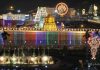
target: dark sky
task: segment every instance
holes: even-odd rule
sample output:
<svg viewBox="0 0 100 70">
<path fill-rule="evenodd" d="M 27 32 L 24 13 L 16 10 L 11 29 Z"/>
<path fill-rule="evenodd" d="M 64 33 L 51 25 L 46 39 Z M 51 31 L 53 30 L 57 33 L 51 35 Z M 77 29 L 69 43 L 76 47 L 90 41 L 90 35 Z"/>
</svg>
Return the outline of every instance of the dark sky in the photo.
<svg viewBox="0 0 100 70">
<path fill-rule="evenodd" d="M 23 12 L 27 12 L 31 10 L 37 11 L 36 10 L 39 5 L 40 6 L 54 7 L 55 7 L 57 3 L 61 2 L 65 2 L 69 7 L 80 8 L 88 8 L 91 3 L 96 3 L 98 6 L 100 4 L 100 0 L 0 0 L 0 13 L 5 13 L 9 11 L 7 10 L 11 4 L 12 5 L 13 5 L 15 9 L 15 10 L 19 9 Z"/>
</svg>

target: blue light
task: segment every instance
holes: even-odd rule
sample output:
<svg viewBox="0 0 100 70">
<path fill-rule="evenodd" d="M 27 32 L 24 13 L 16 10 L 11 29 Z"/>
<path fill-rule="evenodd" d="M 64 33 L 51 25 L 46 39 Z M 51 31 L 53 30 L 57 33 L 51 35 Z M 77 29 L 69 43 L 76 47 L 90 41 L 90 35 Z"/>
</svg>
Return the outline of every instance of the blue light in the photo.
<svg viewBox="0 0 100 70">
<path fill-rule="evenodd" d="M 20 11 L 22 10 L 17 10 L 18 13 L 22 12 Z"/>
<path fill-rule="evenodd" d="M 20 19 L 23 21 L 25 21 L 25 19 Z"/>
</svg>

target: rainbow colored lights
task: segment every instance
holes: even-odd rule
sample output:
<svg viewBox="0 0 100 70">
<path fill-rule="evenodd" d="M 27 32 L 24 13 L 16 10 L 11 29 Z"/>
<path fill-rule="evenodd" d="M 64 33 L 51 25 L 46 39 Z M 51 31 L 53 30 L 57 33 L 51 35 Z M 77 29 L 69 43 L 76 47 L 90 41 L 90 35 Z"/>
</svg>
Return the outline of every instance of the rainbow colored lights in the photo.
<svg viewBox="0 0 100 70">
<path fill-rule="evenodd" d="M 74 46 L 79 46 L 83 44 L 82 41 L 83 36 L 85 32 L 86 31 L 80 31 L 82 32 L 78 31 L 62 31 L 64 32 L 58 31 L 59 32 L 55 31 L 39 31 L 27 32 L 29 31 L 23 32 L 19 32 L 21 31 L 17 32 L 17 31 L 14 32 L 10 31 L 12 32 L 7 32 L 10 33 L 9 42 L 10 43 L 14 45 L 15 46 L 30 46 L 28 47 L 32 46 L 36 46 L 34 47 L 39 46 L 44 46 L 45 47 L 50 45 L 53 46 L 59 46 L 60 48 L 61 45 Z M 0 35 L 0 45 L 4 44 L 3 43 L 3 41 Z"/>
</svg>

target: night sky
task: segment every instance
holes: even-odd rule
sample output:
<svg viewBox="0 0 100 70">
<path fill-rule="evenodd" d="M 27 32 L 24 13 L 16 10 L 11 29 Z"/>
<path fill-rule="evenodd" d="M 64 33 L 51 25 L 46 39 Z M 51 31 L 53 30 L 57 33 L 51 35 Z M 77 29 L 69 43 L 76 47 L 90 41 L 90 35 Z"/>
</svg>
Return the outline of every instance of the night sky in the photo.
<svg viewBox="0 0 100 70">
<path fill-rule="evenodd" d="M 0 0 L 0 13 L 7 13 L 8 11 L 9 6 L 12 5 L 14 6 L 15 11 L 19 9 L 22 11 L 20 12 L 25 12 L 23 13 L 28 12 L 31 10 L 35 10 L 33 11 L 36 12 L 38 6 L 44 6 L 51 7 L 55 7 L 57 3 L 61 2 L 65 2 L 69 7 L 78 8 L 87 8 L 88 10 L 89 5 L 95 3 L 98 5 L 100 4 L 100 0 Z"/>
</svg>

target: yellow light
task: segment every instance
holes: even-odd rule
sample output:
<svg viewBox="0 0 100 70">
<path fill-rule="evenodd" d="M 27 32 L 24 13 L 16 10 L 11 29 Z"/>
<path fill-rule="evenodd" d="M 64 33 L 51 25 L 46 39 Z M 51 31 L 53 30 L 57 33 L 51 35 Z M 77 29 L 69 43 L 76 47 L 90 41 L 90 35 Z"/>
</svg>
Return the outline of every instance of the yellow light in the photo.
<svg viewBox="0 0 100 70">
<path fill-rule="evenodd" d="M 31 61 L 35 61 L 35 58 L 33 57 L 31 57 Z"/>
<path fill-rule="evenodd" d="M 98 8 L 95 4 L 94 6 L 94 10 L 97 10 Z"/>
<path fill-rule="evenodd" d="M 48 57 L 47 56 L 43 56 L 42 59 L 43 62 L 48 61 Z"/>
<path fill-rule="evenodd" d="M 3 61 L 4 61 L 4 57 L 2 57 L 4 56 L 0 57 L 0 60 Z"/>
<path fill-rule="evenodd" d="M 85 26 L 82 24 L 81 27 L 82 28 Z"/>
<path fill-rule="evenodd" d="M 14 57 L 13 56 L 12 61 L 16 61 L 16 57 Z"/>
<path fill-rule="evenodd" d="M 51 30 L 55 31 L 53 30 L 57 30 L 57 28 L 55 22 L 55 18 L 53 16 L 49 15 L 49 16 L 45 18 L 44 27 L 43 25 L 43 30 L 51 31 Z"/>
<path fill-rule="evenodd" d="M 13 10 L 15 8 L 12 6 L 10 6 L 10 9 Z"/>
</svg>

